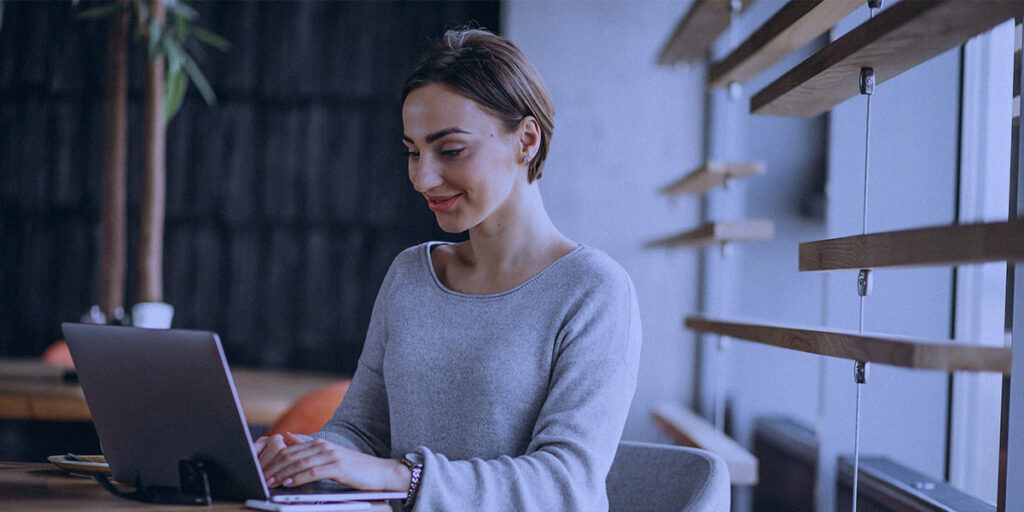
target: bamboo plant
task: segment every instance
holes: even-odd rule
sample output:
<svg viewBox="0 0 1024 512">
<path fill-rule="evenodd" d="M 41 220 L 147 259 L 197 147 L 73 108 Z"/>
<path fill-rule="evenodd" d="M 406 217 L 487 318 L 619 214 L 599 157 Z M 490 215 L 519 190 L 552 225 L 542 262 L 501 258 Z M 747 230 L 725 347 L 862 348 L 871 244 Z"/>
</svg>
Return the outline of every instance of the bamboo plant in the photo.
<svg viewBox="0 0 1024 512">
<path fill-rule="evenodd" d="M 100 307 L 107 319 L 118 320 L 123 316 L 123 297 L 125 266 L 125 164 L 127 132 L 127 42 L 130 25 L 134 22 L 136 36 L 146 44 L 147 62 L 143 98 L 143 189 L 140 216 L 139 250 L 137 256 L 138 283 L 137 302 L 163 302 L 162 269 L 166 174 L 165 167 L 166 124 L 179 111 L 190 83 L 194 84 L 208 105 L 216 102 L 215 94 L 187 48 L 198 41 L 226 51 L 230 44 L 222 38 L 194 24 L 199 15 L 184 2 L 173 0 L 117 0 L 80 12 L 82 18 L 111 18 L 107 67 L 105 158 L 104 162 L 100 296 Z"/>
</svg>

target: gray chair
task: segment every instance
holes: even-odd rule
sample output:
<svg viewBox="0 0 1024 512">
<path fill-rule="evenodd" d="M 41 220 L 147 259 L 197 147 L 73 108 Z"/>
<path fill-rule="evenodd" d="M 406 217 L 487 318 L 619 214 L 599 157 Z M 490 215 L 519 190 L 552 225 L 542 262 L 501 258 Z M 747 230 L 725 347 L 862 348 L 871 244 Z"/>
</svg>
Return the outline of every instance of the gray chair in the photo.
<svg viewBox="0 0 1024 512">
<path fill-rule="evenodd" d="M 669 445 L 621 441 L 606 481 L 610 512 L 672 511 L 677 512 L 728 512 L 730 507 L 730 482 L 728 470 L 724 461 L 718 456 L 705 450 Z"/>
</svg>

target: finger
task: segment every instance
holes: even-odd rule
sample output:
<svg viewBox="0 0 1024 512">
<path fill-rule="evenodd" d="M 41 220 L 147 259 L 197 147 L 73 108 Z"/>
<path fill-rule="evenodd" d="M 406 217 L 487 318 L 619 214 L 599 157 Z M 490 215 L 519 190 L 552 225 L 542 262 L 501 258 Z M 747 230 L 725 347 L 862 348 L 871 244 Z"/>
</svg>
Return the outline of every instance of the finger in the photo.
<svg viewBox="0 0 1024 512">
<path fill-rule="evenodd" d="M 264 449 L 260 452 L 259 461 L 262 468 L 266 470 L 268 466 L 277 456 L 280 451 L 286 447 L 280 435 L 271 436 L 266 442 Z"/>
<path fill-rule="evenodd" d="M 307 478 L 316 477 L 311 480 L 304 480 L 300 483 L 321 480 L 332 476 L 327 472 L 327 468 L 337 463 L 337 460 L 325 453 L 318 453 L 295 461 L 291 464 L 284 467 L 277 473 L 277 479 L 283 485 L 288 486 L 301 485 L 296 483 L 295 476 L 305 473 Z"/>
<path fill-rule="evenodd" d="M 282 480 L 280 473 L 282 469 L 306 458 L 314 456 L 321 452 L 325 452 L 325 446 L 320 443 L 313 443 L 311 442 L 285 447 L 279 450 L 271 461 L 265 466 L 264 471 L 265 475 L 269 477 L 273 477 L 278 481 Z"/>
<path fill-rule="evenodd" d="M 294 487 L 322 480 L 329 479 L 341 482 L 343 477 L 338 470 L 340 465 L 337 462 L 325 457 L 325 458 L 310 462 L 319 462 L 308 467 L 302 468 L 284 475 L 283 485 L 287 487 Z"/>
<path fill-rule="evenodd" d="M 266 444 L 267 440 L 267 436 L 261 436 L 253 443 L 256 453 L 258 454 L 262 451 Z"/>
<path fill-rule="evenodd" d="M 284 439 L 286 444 L 290 446 L 293 444 L 300 444 L 304 442 L 309 442 L 309 441 L 290 432 L 285 432 Z"/>
</svg>

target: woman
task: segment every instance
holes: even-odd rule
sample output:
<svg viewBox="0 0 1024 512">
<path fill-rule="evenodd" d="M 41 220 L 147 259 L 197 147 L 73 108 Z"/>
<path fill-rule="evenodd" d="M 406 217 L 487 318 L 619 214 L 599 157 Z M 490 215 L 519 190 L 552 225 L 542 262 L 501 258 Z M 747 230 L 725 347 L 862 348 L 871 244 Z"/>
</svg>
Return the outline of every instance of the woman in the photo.
<svg viewBox="0 0 1024 512">
<path fill-rule="evenodd" d="M 428 243 L 407 249 L 396 257 L 378 293 L 359 366 L 344 400 L 332 420 L 309 440 L 290 435 L 261 438 L 256 444 L 269 486 L 292 486 L 327 478 L 358 488 L 409 491 L 406 507 L 415 510 L 607 510 L 605 479 L 615 453 L 635 388 L 641 336 L 635 292 L 626 272 L 601 251 L 572 242 L 555 228 L 544 209 L 538 184 L 553 129 L 550 99 L 535 69 L 511 42 L 483 30 L 450 31 L 421 61 L 405 84 L 402 113 L 410 180 L 446 232 L 469 232 L 469 240 L 458 244 Z"/>
</svg>

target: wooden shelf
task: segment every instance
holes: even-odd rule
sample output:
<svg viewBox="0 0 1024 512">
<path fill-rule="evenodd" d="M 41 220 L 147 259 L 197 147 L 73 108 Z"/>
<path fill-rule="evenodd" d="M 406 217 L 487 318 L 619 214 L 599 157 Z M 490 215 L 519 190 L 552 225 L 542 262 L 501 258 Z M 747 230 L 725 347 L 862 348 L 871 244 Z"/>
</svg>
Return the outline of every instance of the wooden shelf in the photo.
<svg viewBox="0 0 1024 512">
<path fill-rule="evenodd" d="M 940 341 L 890 335 L 864 334 L 843 330 L 822 330 L 712 319 L 692 315 L 685 320 L 686 327 L 696 331 L 712 333 L 809 353 L 908 368 L 947 371 L 998 372 L 1009 375 L 1011 368 L 1011 348 L 956 344 L 944 340 Z"/>
<path fill-rule="evenodd" d="M 763 162 L 731 163 L 708 161 L 701 167 L 679 180 L 662 188 L 660 192 L 667 195 L 692 194 L 700 194 L 723 184 L 727 177 L 734 178 L 742 178 L 762 174 L 765 168 Z"/>
<path fill-rule="evenodd" d="M 737 485 L 756 485 L 758 481 L 758 459 L 735 441 L 721 432 L 701 417 L 684 407 L 669 403 L 658 404 L 652 412 L 652 416 L 656 424 L 678 444 L 707 450 L 720 456 L 726 463 L 729 470 L 731 483 Z"/>
<path fill-rule="evenodd" d="M 682 247 L 699 248 L 718 243 L 753 241 L 763 240 L 771 238 L 774 233 L 774 224 L 768 220 L 748 220 L 746 221 L 722 222 L 706 223 L 695 229 L 681 234 L 648 242 L 646 247 Z"/>
<path fill-rule="evenodd" d="M 1024 260 L 1024 218 L 1006 222 L 941 226 L 854 236 L 802 243 L 799 249 L 799 271 L 816 271 L 846 269 L 863 269 L 883 267 L 907 267 L 966 264 L 997 261 Z"/>
<path fill-rule="evenodd" d="M 865 3 L 863 0 L 794 0 L 788 2 L 745 41 L 724 59 L 711 65 L 708 75 L 708 83 L 711 88 L 723 87 L 732 82 L 744 83 L 769 67 L 802 47 L 828 30 L 839 21 Z"/>
<path fill-rule="evenodd" d="M 730 22 L 729 0 L 694 0 L 689 11 L 681 20 L 659 54 L 658 65 L 672 65 L 681 60 L 692 64 L 702 59 L 714 41 L 728 26 Z M 753 0 L 741 0 L 742 5 L 741 10 L 745 10 Z"/>
<path fill-rule="evenodd" d="M 966 1 L 944 0 L 899 2 L 877 14 L 874 18 L 855 28 L 802 63 L 756 94 L 751 100 L 751 113 L 758 114 L 809 117 L 814 116 L 859 93 L 859 76 L 861 67 L 874 67 L 877 85 L 956 46 L 1004 21 L 1024 12 L 1024 1 Z"/>
</svg>

